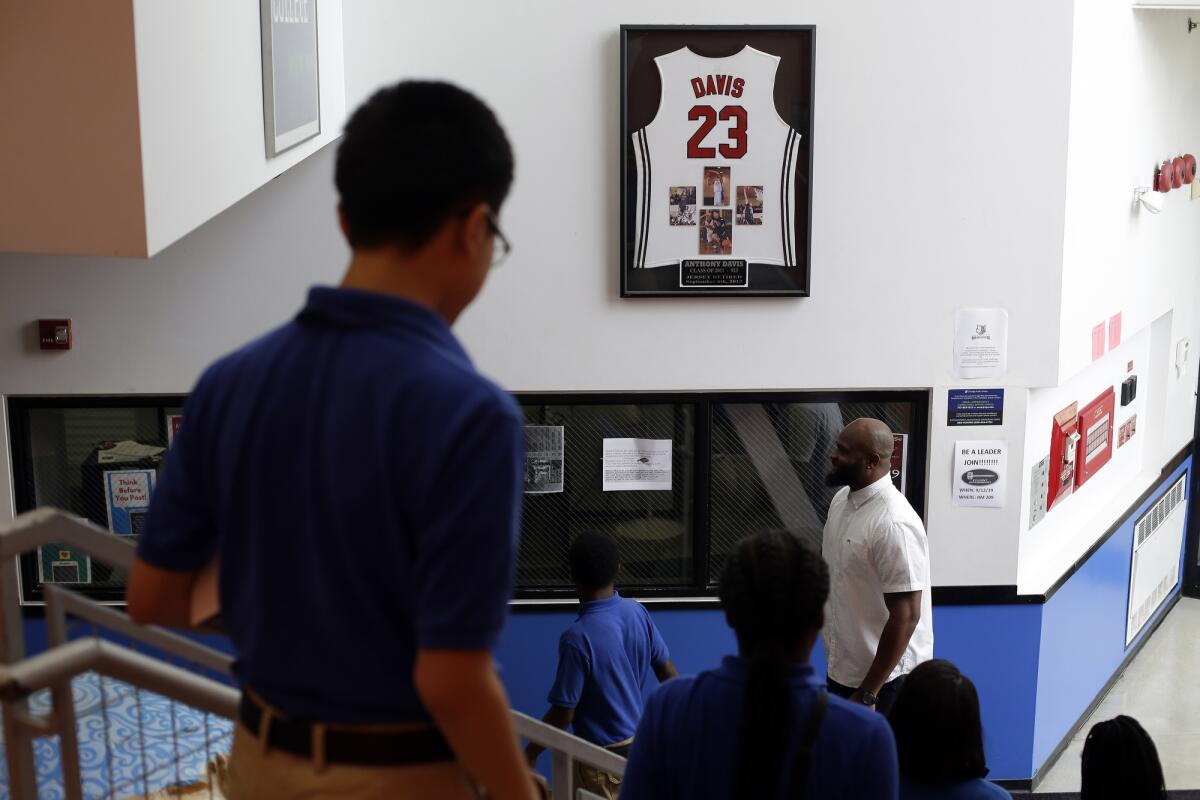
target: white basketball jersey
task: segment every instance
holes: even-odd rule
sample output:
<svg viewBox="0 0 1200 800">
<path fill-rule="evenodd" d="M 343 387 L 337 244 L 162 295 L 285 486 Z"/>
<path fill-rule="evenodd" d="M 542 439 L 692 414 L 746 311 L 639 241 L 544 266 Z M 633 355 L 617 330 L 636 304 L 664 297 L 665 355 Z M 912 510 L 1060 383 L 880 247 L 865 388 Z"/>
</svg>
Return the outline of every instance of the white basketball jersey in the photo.
<svg viewBox="0 0 1200 800">
<path fill-rule="evenodd" d="M 731 252 L 715 257 L 741 259 L 754 263 L 792 266 L 797 263 L 794 238 L 796 161 L 800 135 L 778 116 L 774 101 L 774 84 L 780 58 L 747 46 L 737 54 L 723 58 L 706 58 L 685 47 L 655 58 L 662 84 L 659 108 L 650 124 L 632 134 L 637 177 L 634 268 L 648 268 L 679 264 L 681 259 L 697 259 L 699 237 L 696 226 L 669 225 L 670 187 L 697 187 L 697 213 L 716 206 L 744 202 L 740 187 L 763 187 L 761 224 L 734 226 Z M 731 198 L 717 197 L 705 169 L 712 167 L 729 168 L 727 191 Z"/>
</svg>

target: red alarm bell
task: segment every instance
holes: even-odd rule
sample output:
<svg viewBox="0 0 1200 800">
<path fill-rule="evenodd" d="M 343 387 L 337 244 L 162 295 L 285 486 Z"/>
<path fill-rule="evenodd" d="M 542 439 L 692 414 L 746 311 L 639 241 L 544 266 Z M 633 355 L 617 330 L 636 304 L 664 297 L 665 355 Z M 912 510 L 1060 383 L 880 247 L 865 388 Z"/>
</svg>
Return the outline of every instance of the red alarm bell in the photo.
<svg viewBox="0 0 1200 800">
<path fill-rule="evenodd" d="M 1184 161 L 1182 157 L 1175 157 L 1171 163 L 1172 171 L 1171 182 L 1172 188 L 1179 188 L 1183 185 Z"/>
<path fill-rule="evenodd" d="M 1196 163 L 1196 159 L 1191 153 L 1183 155 L 1184 167 L 1182 179 L 1185 184 L 1190 184 L 1195 180 Z"/>
<path fill-rule="evenodd" d="M 1169 163 L 1164 161 L 1162 165 L 1156 169 L 1154 179 L 1154 186 L 1157 191 L 1163 193 L 1169 192 L 1171 188 L 1170 167 Z"/>
</svg>

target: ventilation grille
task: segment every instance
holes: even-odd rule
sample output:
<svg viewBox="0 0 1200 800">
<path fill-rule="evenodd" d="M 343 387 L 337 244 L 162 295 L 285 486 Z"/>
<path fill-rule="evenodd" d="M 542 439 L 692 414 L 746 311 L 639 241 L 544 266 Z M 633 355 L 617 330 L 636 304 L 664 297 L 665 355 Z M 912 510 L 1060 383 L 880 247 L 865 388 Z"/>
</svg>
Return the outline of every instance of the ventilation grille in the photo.
<svg viewBox="0 0 1200 800">
<path fill-rule="evenodd" d="M 1132 629 L 1135 634 L 1140 631 L 1155 613 L 1174 587 L 1178 579 L 1178 567 L 1174 566 L 1162 579 L 1151 593 L 1137 609 L 1131 621 Z"/>
<path fill-rule="evenodd" d="M 1163 523 L 1170 515 L 1184 500 L 1185 488 L 1185 478 L 1181 477 L 1136 524 L 1134 551 L 1138 549 L 1160 529 Z"/>
<path fill-rule="evenodd" d="M 1179 583 L 1180 555 L 1183 543 L 1185 503 L 1187 472 L 1166 489 L 1145 514 L 1135 523 L 1130 566 L 1130 582 L 1127 613 L 1126 646 L 1130 645 L 1137 636 L 1160 609 Z"/>
</svg>

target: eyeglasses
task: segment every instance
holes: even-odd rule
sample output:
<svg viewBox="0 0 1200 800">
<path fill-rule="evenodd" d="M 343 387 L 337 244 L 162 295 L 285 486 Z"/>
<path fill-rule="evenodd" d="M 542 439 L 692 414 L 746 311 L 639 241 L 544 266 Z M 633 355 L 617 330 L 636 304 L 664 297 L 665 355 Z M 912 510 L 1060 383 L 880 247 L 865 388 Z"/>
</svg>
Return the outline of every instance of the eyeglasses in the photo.
<svg viewBox="0 0 1200 800">
<path fill-rule="evenodd" d="M 487 219 L 490 227 L 497 241 L 498 246 L 494 246 L 491 267 L 495 267 L 502 263 L 511 253 L 512 246 L 500 228 L 497 217 L 493 211 L 489 209 L 487 213 Z"/>
</svg>

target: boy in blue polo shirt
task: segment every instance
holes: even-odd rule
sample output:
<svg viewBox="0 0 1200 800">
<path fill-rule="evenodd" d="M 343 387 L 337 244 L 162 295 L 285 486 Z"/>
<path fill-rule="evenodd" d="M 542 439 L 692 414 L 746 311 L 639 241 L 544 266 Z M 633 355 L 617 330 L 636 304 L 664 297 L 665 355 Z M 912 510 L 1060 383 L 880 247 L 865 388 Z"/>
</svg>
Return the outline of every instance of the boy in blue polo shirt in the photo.
<svg viewBox="0 0 1200 800">
<path fill-rule="evenodd" d="M 565 730 L 569 725 L 577 736 L 624 756 L 628 753 L 643 707 L 643 686 L 651 668 L 660 682 L 678 675 L 665 644 L 644 606 L 620 596 L 613 587 L 619 568 L 619 553 L 612 538 L 598 533 L 583 533 L 573 543 L 570 550 L 570 568 L 580 601 L 578 618 L 560 637 L 558 666 L 555 682 L 547 698 L 551 705 L 543 721 Z M 620 778 L 576 761 L 576 785 L 611 800 L 616 800 Z M 544 748 L 531 743 L 525 751 L 532 765 Z"/>
<path fill-rule="evenodd" d="M 230 799 L 334 797 L 475 800 L 479 783 L 493 800 L 532 800 L 536 797 L 492 656 L 511 597 L 522 483 L 523 417 L 513 398 L 478 373 L 450 327 L 479 292 L 491 268 L 508 250 L 497 219 L 514 175 L 512 148 L 494 113 L 474 95 L 446 83 L 407 81 L 379 90 L 349 118 L 336 158 L 337 212 L 352 253 L 340 287 L 314 287 L 297 318 L 217 362 L 203 373 L 186 404 L 187 423 L 172 444 L 138 548 L 127 595 L 130 616 L 140 623 L 189 625 L 192 590 L 202 569 L 218 557 L 221 616 L 237 655 L 234 671 L 243 690 L 230 760 Z"/>
</svg>

